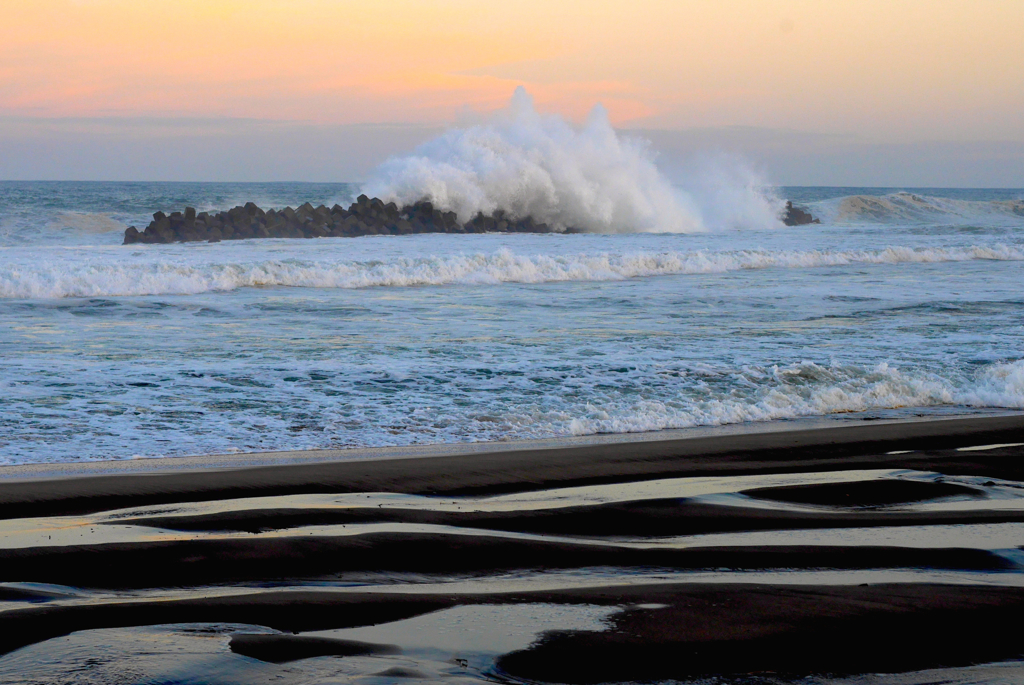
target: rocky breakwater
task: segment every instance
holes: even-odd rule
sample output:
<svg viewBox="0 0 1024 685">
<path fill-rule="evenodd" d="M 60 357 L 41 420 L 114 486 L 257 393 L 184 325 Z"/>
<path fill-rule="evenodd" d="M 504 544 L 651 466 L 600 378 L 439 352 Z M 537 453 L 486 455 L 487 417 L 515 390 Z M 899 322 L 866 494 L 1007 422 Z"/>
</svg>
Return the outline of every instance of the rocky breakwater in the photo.
<svg viewBox="0 0 1024 685">
<path fill-rule="evenodd" d="M 455 212 L 443 212 L 426 200 L 399 208 L 395 204 L 362 195 L 346 209 L 339 205 L 314 207 L 307 203 L 295 209 L 290 208 L 263 210 L 252 202 L 216 213 L 198 212 L 192 207 L 168 215 L 156 211 L 153 221 L 142 231 L 131 225 L 125 232 L 124 244 L 147 243 L 163 243 L 263 238 L 352 237 L 370 235 L 401 235 L 421 233 L 470 233 L 503 232 L 543 233 L 554 232 L 555 228 L 530 218 L 514 219 L 499 211 L 490 216 L 479 214 L 468 222 L 460 223 Z"/>
<path fill-rule="evenodd" d="M 479 233 L 498 232 L 521 233 L 549 233 L 561 230 L 531 218 L 513 218 L 500 209 L 491 215 L 479 214 L 466 223 L 460 222 L 455 212 L 440 210 L 427 200 L 399 208 L 395 203 L 360 195 L 358 199 L 346 209 L 337 204 L 329 209 L 323 205 L 314 208 L 309 202 L 295 209 L 289 207 L 265 210 L 251 202 L 226 211 L 197 213 L 193 207 L 186 207 L 184 212 L 155 212 L 153 220 L 143 231 L 131 225 L 124 233 L 124 244 L 143 244 L 269 238 L 353 237 L 371 235 L 402 235 L 422 233 Z M 787 225 L 794 226 L 821 222 L 788 201 L 780 219 Z M 584 230 L 570 227 L 562 232 L 579 233 Z"/>
</svg>

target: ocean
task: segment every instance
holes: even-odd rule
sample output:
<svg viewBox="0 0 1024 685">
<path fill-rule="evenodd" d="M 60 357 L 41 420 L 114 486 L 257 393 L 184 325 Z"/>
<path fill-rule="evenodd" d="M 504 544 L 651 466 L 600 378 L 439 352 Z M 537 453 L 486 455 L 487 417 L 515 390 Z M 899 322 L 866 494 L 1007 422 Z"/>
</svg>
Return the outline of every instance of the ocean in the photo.
<svg viewBox="0 0 1024 685">
<path fill-rule="evenodd" d="M 2 182 L 0 186 L 0 463 L 65 462 L 274 450 L 470 442 L 629 432 L 830 415 L 869 417 L 957 414 L 1024 407 L 1024 189 L 760 188 L 771 207 L 786 198 L 808 208 L 822 224 L 787 228 L 778 222 L 709 219 L 683 232 L 646 231 L 593 234 L 443 234 L 122 246 L 125 226 L 144 227 L 156 210 L 220 210 L 252 200 L 263 208 L 352 201 L 361 188 L 348 184 Z"/>
</svg>

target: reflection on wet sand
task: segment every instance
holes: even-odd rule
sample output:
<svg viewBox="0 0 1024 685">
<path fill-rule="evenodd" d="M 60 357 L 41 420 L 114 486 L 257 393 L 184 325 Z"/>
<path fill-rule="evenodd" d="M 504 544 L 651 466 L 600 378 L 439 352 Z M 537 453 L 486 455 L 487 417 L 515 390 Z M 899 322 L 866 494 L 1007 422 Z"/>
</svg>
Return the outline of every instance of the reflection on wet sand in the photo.
<svg viewBox="0 0 1024 685">
<path fill-rule="evenodd" d="M 1014 681 L 1024 675 L 1012 660 L 1024 654 L 1016 632 L 1005 630 L 1024 610 L 1024 481 L 1017 476 L 1024 448 L 1012 439 L 1024 426 L 1002 421 L 997 431 L 979 429 L 941 449 L 904 449 L 907 441 L 867 443 L 836 456 L 826 433 L 805 438 L 779 472 L 767 465 L 736 474 L 734 460 L 712 449 L 698 475 L 685 465 L 674 475 L 660 459 L 646 481 L 633 469 L 609 482 L 573 484 L 571 463 L 562 483 L 461 492 L 456 475 L 449 491 L 321 491 L 319 483 L 289 494 L 150 501 L 127 490 L 118 497 L 132 506 L 63 512 L 60 497 L 26 517 L 0 520 L 0 682 L 178 682 L 202 672 L 205 682 L 396 682 L 405 680 L 591 682 L 746 678 L 745 682 L 875 683 L 885 685 Z"/>
</svg>

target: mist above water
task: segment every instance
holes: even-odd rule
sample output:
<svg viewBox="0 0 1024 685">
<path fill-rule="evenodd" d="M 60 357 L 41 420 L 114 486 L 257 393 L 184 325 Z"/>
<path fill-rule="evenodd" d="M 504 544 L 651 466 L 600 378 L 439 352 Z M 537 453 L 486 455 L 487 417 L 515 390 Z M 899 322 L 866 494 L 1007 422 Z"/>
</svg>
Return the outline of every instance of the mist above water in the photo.
<svg viewBox="0 0 1024 685">
<path fill-rule="evenodd" d="M 417 148 L 409 155 L 394 157 L 379 167 L 363 190 L 368 194 L 402 206 L 426 199 L 443 210 L 456 212 L 463 223 L 479 213 L 490 215 L 500 210 L 515 219 L 530 217 L 560 229 L 573 228 L 606 233 L 651 232 L 681 233 L 733 228 L 778 227 L 781 201 L 766 189 L 767 184 L 739 162 L 719 160 L 691 176 L 683 187 L 673 186 L 655 164 L 655 154 L 643 139 L 620 135 L 611 127 L 606 110 L 598 103 L 580 128 L 561 117 L 537 112 L 531 96 L 519 86 L 508 105 L 485 124 L 451 130 Z"/>
</svg>

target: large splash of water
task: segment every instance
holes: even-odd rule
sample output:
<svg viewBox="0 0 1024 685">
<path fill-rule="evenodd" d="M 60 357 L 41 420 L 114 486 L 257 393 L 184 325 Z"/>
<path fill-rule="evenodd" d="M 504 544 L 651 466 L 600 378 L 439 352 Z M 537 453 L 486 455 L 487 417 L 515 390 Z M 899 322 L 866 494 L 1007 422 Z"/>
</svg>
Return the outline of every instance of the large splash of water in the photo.
<svg viewBox="0 0 1024 685">
<path fill-rule="evenodd" d="M 559 228 L 571 227 L 596 232 L 690 232 L 721 228 L 777 226 L 781 203 L 765 191 L 766 183 L 744 170 L 716 168 L 698 175 L 684 188 L 673 186 L 655 164 L 649 145 L 641 139 L 618 135 L 609 122 L 605 108 L 596 104 L 583 126 L 577 128 L 559 116 L 538 113 L 529 94 L 519 86 L 508 107 L 497 114 L 489 123 L 451 130 L 420 146 L 411 154 L 390 159 L 378 169 L 364 189 L 367 194 L 403 205 L 426 199 L 445 210 L 455 211 L 463 222 L 480 213 L 488 215 L 500 210 L 514 218 L 531 217 Z"/>
</svg>

